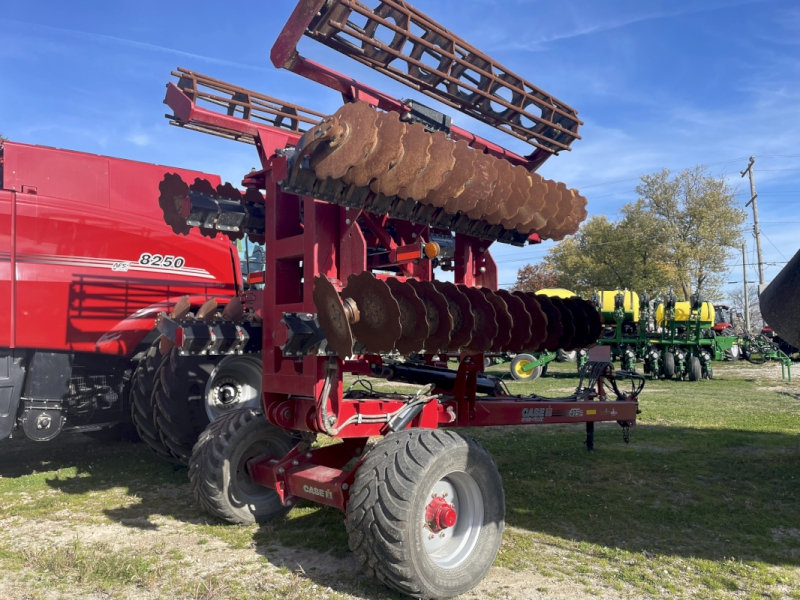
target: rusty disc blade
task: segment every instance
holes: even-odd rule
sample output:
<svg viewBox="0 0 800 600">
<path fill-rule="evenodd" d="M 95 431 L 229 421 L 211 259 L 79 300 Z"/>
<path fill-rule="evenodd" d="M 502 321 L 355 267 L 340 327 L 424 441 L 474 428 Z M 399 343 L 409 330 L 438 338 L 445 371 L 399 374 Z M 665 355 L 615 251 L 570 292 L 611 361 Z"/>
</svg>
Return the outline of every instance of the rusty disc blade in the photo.
<svg viewBox="0 0 800 600">
<path fill-rule="evenodd" d="M 402 334 L 400 319 L 401 315 L 399 306 L 386 282 L 378 279 L 371 272 L 365 271 L 355 275 L 350 275 L 342 292 L 342 298 L 351 298 L 355 301 L 359 314 L 359 320 L 351 325 L 352 332 L 356 340 L 366 346 L 367 353 L 386 353 L 391 351 Z"/>
<path fill-rule="evenodd" d="M 565 302 L 572 299 L 550 298 L 551 302 L 558 310 L 561 316 L 563 330 L 558 342 L 557 348 L 565 350 L 580 341 L 579 328 L 576 319 L 576 315 L 571 302 Z"/>
<path fill-rule="evenodd" d="M 466 213 L 471 219 L 484 220 L 488 202 L 497 183 L 497 169 L 495 164 L 499 161 L 492 156 L 479 151 L 475 151 L 474 165 L 475 171 L 466 186 L 464 191 L 459 197 L 457 203 L 457 210 Z"/>
<path fill-rule="evenodd" d="M 531 337 L 532 322 L 532 318 L 526 309 L 523 300 L 517 296 L 506 290 L 497 290 L 495 293 L 505 302 L 512 320 L 511 338 L 504 346 L 500 348 L 500 351 L 519 353 L 529 349 L 527 345 Z"/>
<path fill-rule="evenodd" d="M 485 352 L 491 350 L 493 341 L 498 333 L 498 326 L 496 312 L 492 304 L 482 292 L 477 288 L 460 285 L 458 287 L 467 297 L 470 303 L 475 319 L 475 323 L 472 332 L 472 337 L 470 343 L 463 348 L 467 351 L 476 352 Z"/>
<path fill-rule="evenodd" d="M 198 310 L 195 316 L 197 320 L 206 322 L 211 320 L 214 318 L 218 305 L 215 299 L 211 298 L 206 301 Z"/>
<path fill-rule="evenodd" d="M 507 217 L 501 220 L 500 224 L 507 229 L 513 229 L 522 218 L 519 214 L 527 202 L 529 197 L 532 184 L 532 180 L 528 171 L 524 167 L 516 166 L 512 170 L 513 177 L 512 188 L 512 192 L 507 201 L 506 211 Z"/>
<path fill-rule="evenodd" d="M 185 295 L 180 298 L 173 307 L 170 316 L 174 321 L 182 321 L 190 311 L 191 307 L 189 296 Z M 161 336 L 159 342 L 159 350 L 161 355 L 166 355 L 175 347 L 174 343 L 163 336 Z"/>
<path fill-rule="evenodd" d="M 540 349 L 553 351 L 559 348 L 559 341 L 564 332 L 566 326 L 563 322 L 561 313 L 555 304 L 550 298 L 544 295 L 538 294 L 536 296 L 541 308 L 547 317 L 547 336 Z"/>
<path fill-rule="evenodd" d="M 497 173 L 497 180 L 493 191 L 487 203 L 483 219 L 491 224 L 498 224 L 504 219 L 508 218 L 508 211 L 511 207 L 508 202 L 513 192 L 513 184 L 514 178 L 513 165 L 505 160 L 497 160 L 495 165 Z"/>
<path fill-rule="evenodd" d="M 439 292 L 443 294 L 448 304 L 448 309 L 452 318 L 453 326 L 450 335 L 450 341 L 446 350 L 456 352 L 467 346 L 470 342 L 475 323 L 475 319 L 471 309 L 471 305 L 467 296 L 452 283 L 433 280 L 433 284 Z"/>
<path fill-rule="evenodd" d="M 223 310 L 222 315 L 223 320 L 236 322 L 241 321 L 244 315 L 244 306 L 239 295 L 230 300 Z"/>
<path fill-rule="evenodd" d="M 396 163 L 403 154 L 403 142 L 406 125 L 399 120 L 399 114 L 395 112 L 384 113 L 380 112 L 376 121 L 377 132 L 377 144 L 366 159 L 352 167 L 342 178 L 345 183 L 363 187 L 367 186 L 375 179 L 389 172 L 390 166 Z"/>
<path fill-rule="evenodd" d="M 395 348 L 400 354 L 405 355 L 421 351 L 428 336 L 428 324 L 426 316 L 426 307 L 411 285 L 400 281 L 394 278 L 390 278 L 386 282 L 389 287 L 394 298 L 397 302 L 400 310 L 400 318 L 402 334 L 395 344 Z"/>
<path fill-rule="evenodd" d="M 525 305 L 526 310 L 530 315 L 532 320 L 531 331 L 530 329 L 531 336 L 526 345 L 528 350 L 533 351 L 538 351 L 547 336 L 547 320 L 546 316 L 542 310 L 539 303 L 534 295 L 529 293 L 519 291 L 511 292 L 521 299 Z"/>
<path fill-rule="evenodd" d="M 189 194 L 189 187 L 178 174 L 170 173 L 166 173 L 163 180 L 159 184 L 159 205 L 162 210 L 165 222 L 170 226 L 174 233 L 178 234 L 187 235 L 191 230 L 191 226 L 186 224 L 186 217 L 183 213 L 183 205 Z"/>
<path fill-rule="evenodd" d="M 583 299 L 578 299 L 582 304 L 589 322 L 589 336 L 587 340 L 586 347 L 594 346 L 599 338 L 602 332 L 603 323 L 601 314 L 591 302 Z"/>
<path fill-rule="evenodd" d="M 316 275 L 314 279 L 314 288 L 312 294 L 313 301 L 317 311 L 317 316 L 321 327 L 326 336 L 327 343 L 342 360 L 353 354 L 353 334 L 343 305 L 339 295 L 332 283 L 323 275 Z"/>
<path fill-rule="evenodd" d="M 541 176 L 535 173 L 530 174 L 532 183 L 525 209 L 518 214 L 519 222 L 516 227 L 518 231 L 529 233 L 533 231 L 539 231 L 547 225 L 547 222 L 541 213 L 545 204 L 545 199 L 548 189 L 546 184 Z"/>
<path fill-rule="evenodd" d="M 493 306 L 498 327 L 498 332 L 493 341 L 489 350 L 493 352 L 500 352 L 512 339 L 513 320 L 509 311 L 506 301 L 499 295 L 488 288 L 484 287 L 479 289 Z"/>
<path fill-rule="evenodd" d="M 416 180 L 417 176 L 426 166 L 430 157 L 429 149 L 434 138 L 426 132 L 423 125 L 416 123 L 414 124 L 405 124 L 405 131 L 401 142 L 402 154 L 394 165 L 389 168 L 387 172 L 378 175 L 371 185 L 371 189 L 374 193 L 389 196 L 397 196 L 401 188 Z"/>
<path fill-rule="evenodd" d="M 334 144 L 330 143 L 323 143 L 313 151 L 310 160 L 310 165 L 319 179 L 327 178 L 338 179 L 342 178 L 350 168 L 359 164 L 366 159 L 376 146 L 378 137 L 377 121 L 379 112 L 365 102 L 359 101 L 346 104 L 333 115 L 339 122 L 345 126 L 347 133 Z"/>
<path fill-rule="evenodd" d="M 423 346 L 426 351 L 435 353 L 448 347 L 450 340 L 450 333 L 453 328 L 453 320 L 450 314 L 447 301 L 443 294 L 437 290 L 431 282 L 409 279 L 407 283 L 413 288 L 425 306 L 426 312 L 426 320 L 428 324 L 428 334 Z"/>
<path fill-rule="evenodd" d="M 422 202 L 426 204 L 433 205 L 427 198 L 431 192 L 441 187 L 449 176 L 454 167 L 456 160 L 454 154 L 456 144 L 449 140 L 443 132 L 439 131 L 431 135 L 431 143 L 429 147 L 429 157 L 426 165 L 414 178 L 406 182 L 398 193 L 399 197 L 404 199 L 411 198 Z"/>
<path fill-rule="evenodd" d="M 469 147 L 466 141 L 460 139 L 455 145 L 454 153 L 455 164 L 443 184 L 426 197 L 425 202 L 433 206 L 444 207 L 446 212 L 453 214 L 458 213 L 459 197 L 465 190 L 476 169 L 475 163 L 478 153 Z"/>
</svg>

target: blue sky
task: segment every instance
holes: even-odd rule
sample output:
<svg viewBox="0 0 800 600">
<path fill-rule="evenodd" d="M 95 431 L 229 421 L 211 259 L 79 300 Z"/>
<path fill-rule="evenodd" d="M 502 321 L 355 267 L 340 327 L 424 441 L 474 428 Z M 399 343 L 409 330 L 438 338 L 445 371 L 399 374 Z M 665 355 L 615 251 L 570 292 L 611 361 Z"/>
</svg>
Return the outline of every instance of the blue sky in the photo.
<svg viewBox="0 0 800 600">
<path fill-rule="evenodd" d="M 743 202 L 749 198 L 749 185 L 738 174 L 755 154 L 763 248 L 768 281 L 800 246 L 800 10 L 800 4 L 792 0 L 481 0 L 416 0 L 416 6 L 502 63 L 574 107 L 586 123 L 572 151 L 550 160 L 539 171 L 543 176 L 563 181 L 588 196 L 590 213 L 615 216 L 621 204 L 634 199 L 637 176 L 666 167 L 675 170 L 707 163 L 712 173 L 728 176 Z M 53 146 L 209 171 L 237 183 L 258 161 L 252 147 L 168 126 L 162 99 L 171 68 L 182 66 L 324 112 L 333 112 L 341 102 L 335 93 L 287 72 L 272 69 L 268 50 L 296 2 L 291 0 L 245 3 L 142 1 L 136 3 L 31 1 L 3 4 L 0 20 L 0 132 L 15 141 Z M 412 91 L 309 40 L 303 40 L 301 53 L 399 97 L 414 96 Z M 521 249 L 498 245 L 494 253 L 501 269 L 500 284 L 513 283 L 518 266 L 540 260 L 549 244 Z M 528 152 L 527 146 L 447 109 L 456 123 L 518 151 Z M 729 281 L 741 281 L 741 256 L 731 256 Z M 752 235 L 747 235 L 750 263 L 754 263 Z M 755 266 L 750 267 L 749 279 L 756 279 Z"/>
</svg>

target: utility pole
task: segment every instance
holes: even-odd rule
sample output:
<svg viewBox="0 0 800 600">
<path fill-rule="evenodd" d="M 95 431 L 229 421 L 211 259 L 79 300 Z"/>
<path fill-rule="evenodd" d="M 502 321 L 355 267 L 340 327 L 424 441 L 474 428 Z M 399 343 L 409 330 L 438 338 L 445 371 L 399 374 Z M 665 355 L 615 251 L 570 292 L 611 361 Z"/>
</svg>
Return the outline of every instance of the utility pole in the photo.
<svg viewBox="0 0 800 600">
<path fill-rule="evenodd" d="M 746 258 L 746 244 L 742 244 L 742 255 L 744 294 L 744 309 L 745 329 L 746 333 L 750 334 L 750 310 L 748 286 Z"/>
<path fill-rule="evenodd" d="M 751 192 L 751 199 L 745 206 L 753 205 L 754 228 L 757 256 L 757 260 L 759 279 L 759 292 L 764 283 L 763 263 L 760 236 L 760 230 L 757 205 L 757 194 L 755 188 L 753 166 L 755 161 L 755 157 L 751 156 L 747 168 L 740 173 L 742 177 L 749 173 L 749 177 Z"/>
</svg>

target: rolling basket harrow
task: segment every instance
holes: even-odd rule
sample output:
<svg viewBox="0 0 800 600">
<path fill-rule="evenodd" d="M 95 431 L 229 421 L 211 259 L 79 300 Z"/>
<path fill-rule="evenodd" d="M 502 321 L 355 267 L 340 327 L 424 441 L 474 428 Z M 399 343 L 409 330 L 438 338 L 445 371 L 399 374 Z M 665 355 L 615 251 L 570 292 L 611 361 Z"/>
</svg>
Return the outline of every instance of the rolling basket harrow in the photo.
<svg viewBox="0 0 800 600">
<path fill-rule="evenodd" d="M 520 246 L 572 234 L 586 217 L 586 200 L 564 184 L 544 179 L 534 171 L 551 155 L 570 148 L 580 124 L 575 111 L 487 57 L 404 2 L 386 0 L 373 9 L 349 0 L 302 0 L 272 49 L 272 62 L 343 93 L 346 104 L 330 117 L 187 70 L 178 70 L 165 96 L 176 125 L 255 145 L 263 167 L 243 177 L 244 192 L 228 184 L 216 186 L 167 174 L 160 187 L 165 220 L 181 235 L 196 227 L 207 236 L 247 237 L 267 247 L 263 292 L 242 295 L 240 309 L 205 320 L 162 314 L 157 327 L 183 355 L 261 353 L 263 360 L 263 410 L 240 409 L 214 421 L 196 442 L 189 471 L 196 497 L 210 513 L 233 523 L 261 522 L 282 514 L 304 498 L 345 511 L 351 549 L 365 573 L 400 591 L 418 597 L 449 597 L 473 588 L 486 575 L 498 551 L 504 525 L 504 497 L 498 469 L 486 451 L 471 438 L 441 428 L 586 422 L 588 448 L 592 446 L 595 421 L 616 421 L 626 429 L 635 423 L 642 378 L 635 374 L 615 371 L 609 362 L 590 362 L 574 395 L 556 399 L 510 394 L 500 382 L 483 373 L 483 354 L 592 347 L 602 332 L 601 316 L 590 302 L 499 290 L 490 245 L 499 242 Z M 295 47 L 303 33 L 532 146 L 530 156 L 520 156 L 454 125 L 450 118 L 411 100 L 403 102 L 302 57 Z M 418 385 L 416 394 L 344 389 L 345 373 Z M 453 282 L 435 280 L 436 266 L 453 271 Z M 342 441 L 321 447 L 312 445 L 316 433 Z M 451 356 L 461 359 L 457 372 L 446 367 Z M 630 390 L 619 389 L 626 377 L 634 383 Z"/>
</svg>

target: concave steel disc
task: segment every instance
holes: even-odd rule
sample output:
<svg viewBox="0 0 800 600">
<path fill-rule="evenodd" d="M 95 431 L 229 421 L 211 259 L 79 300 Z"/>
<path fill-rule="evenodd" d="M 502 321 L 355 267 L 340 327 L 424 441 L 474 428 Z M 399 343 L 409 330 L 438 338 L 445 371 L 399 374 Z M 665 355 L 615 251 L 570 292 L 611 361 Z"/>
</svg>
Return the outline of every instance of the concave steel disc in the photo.
<svg viewBox="0 0 800 600">
<path fill-rule="evenodd" d="M 402 334 L 395 344 L 395 348 L 400 354 L 405 355 L 421 351 L 424 347 L 424 343 L 428 335 L 428 323 L 426 317 L 426 307 L 411 285 L 400 281 L 394 278 L 390 278 L 385 281 L 389 287 L 394 298 L 397 302 L 400 310 L 400 319 Z"/>
<path fill-rule="evenodd" d="M 530 315 L 532 320 L 531 331 L 530 329 L 531 336 L 526 345 L 528 350 L 533 351 L 538 351 L 547 336 L 547 320 L 546 316 L 542 310 L 539 303 L 534 295 L 529 293 L 519 291 L 511 292 L 524 302 L 526 309 Z"/>
<path fill-rule="evenodd" d="M 505 160 L 497 160 L 496 166 L 497 174 L 497 178 L 495 187 L 487 203 L 484 216 L 481 218 L 491 224 L 499 224 L 503 219 L 508 218 L 508 213 L 509 206 L 507 202 L 513 192 L 513 182 L 514 176 L 512 164 Z"/>
<path fill-rule="evenodd" d="M 468 297 L 451 282 L 433 281 L 433 285 L 444 295 L 447 301 L 449 311 L 453 321 L 453 325 L 450 336 L 450 341 L 446 350 L 456 352 L 467 346 L 470 342 L 475 323 L 475 320 Z"/>
<path fill-rule="evenodd" d="M 346 104 L 337 111 L 334 115 L 342 125 L 346 125 L 347 131 L 344 137 L 335 144 L 323 143 L 313 151 L 310 160 L 310 165 L 319 179 L 331 178 L 336 179 L 342 178 L 350 168 L 358 165 L 367 158 L 375 148 L 378 138 L 378 129 L 376 124 L 379 113 L 366 102 L 359 101 Z"/>
<path fill-rule="evenodd" d="M 376 194 L 380 193 L 390 197 L 398 194 L 401 188 L 408 185 L 415 180 L 419 174 L 427 165 L 430 157 L 429 149 L 433 140 L 432 136 L 426 132 L 422 124 L 415 123 L 413 124 L 405 124 L 405 132 L 401 141 L 402 153 L 395 164 L 384 173 L 377 176 L 370 186 L 371 190 Z"/>
<path fill-rule="evenodd" d="M 352 167 L 342 178 L 345 183 L 352 184 L 361 187 L 366 187 L 375 179 L 387 173 L 391 165 L 395 164 L 403 154 L 403 141 L 406 125 L 399 120 L 399 114 L 393 111 L 388 113 L 379 112 L 376 122 L 377 133 L 377 144 L 367 158 L 360 163 Z"/>
<path fill-rule="evenodd" d="M 603 321 L 601 315 L 594 305 L 588 301 L 583 299 L 579 299 L 581 303 L 582 303 L 589 321 L 589 335 L 586 346 L 589 347 L 595 345 L 602 332 Z"/>
<path fill-rule="evenodd" d="M 500 352 L 512 339 L 513 320 L 509 311 L 506 301 L 492 290 L 485 287 L 479 289 L 493 306 L 498 327 L 498 333 L 493 340 L 490 351 L 495 352 Z"/>
<path fill-rule="evenodd" d="M 571 299 L 551 298 L 550 300 L 559 311 L 562 321 L 563 330 L 558 342 L 558 348 L 566 350 L 568 347 L 580 342 L 581 337 L 578 330 L 575 311 L 571 302 L 567 303 L 566 301 Z"/>
<path fill-rule="evenodd" d="M 314 288 L 312 294 L 313 301 L 317 310 L 317 316 L 321 327 L 326 336 L 328 346 L 332 348 L 340 358 L 344 359 L 353 354 L 353 334 L 343 305 L 338 292 L 325 275 L 316 275 L 314 279 Z"/>
<path fill-rule="evenodd" d="M 565 326 L 562 322 L 562 317 L 560 311 L 554 304 L 549 297 L 537 293 L 536 297 L 539 302 L 540 306 L 547 318 L 547 337 L 543 343 L 541 349 L 553 351 L 559 348 L 559 341 L 565 330 Z"/>
<path fill-rule="evenodd" d="M 511 338 L 504 346 L 499 349 L 501 351 L 518 353 L 530 349 L 526 346 L 531 337 L 532 318 L 525 308 L 525 304 L 522 299 L 506 290 L 498 290 L 495 292 L 506 304 L 510 315 L 512 319 Z"/>
<path fill-rule="evenodd" d="M 446 213 L 455 214 L 460 210 L 460 197 L 465 191 L 470 180 L 476 172 L 476 161 L 479 153 L 469 147 L 466 141 L 460 139 L 457 143 L 454 151 L 455 165 L 443 184 L 426 198 L 427 203 L 439 207 L 444 206 Z"/>
<path fill-rule="evenodd" d="M 428 149 L 429 153 L 429 158 L 425 167 L 402 186 L 397 195 L 403 199 L 411 198 L 429 205 L 443 206 L 447 199 L 441 204 L 434 204 L 427 199 L 428 195 L 442 185 L 453 169 L 455 164 L 454 151 L 457 145 L 447 138 L 444 132 L 439 131 L 431 135 L 432 141 Z"/>
<path fill-rule="evenodd" d="M 189 187 L 178 174 L 170 173 L 166 173 L 163 180 L 159 184 L 160 195 L 159 198 L 159 205 L 161 208 L 164 216 L 164 220 L 176 234 L 188 235 L 192 227 L 186 224 L 186 216 L 183 215 L 183 204 L 189 193 Z"/>
<path fill-rule="evenodd" d="M 532 182 L 530 174 L 524 167 L 518 165 L 513 167 L 512 172 L 513 177 L 512 186 L 512 192 L 506 202 L 506 217 L 499 222 L 507 229 L 514 229 L 524 216 L 519 214 L 523 207 L 527 204 L 530 193 Z"/>
<path fill-rule="evenodd" d="M 169 317 L 178 322 L 179 321 L 183 320 L 190 311 L 191 307 L 190 299 L 188 295 L 185 295 L 180 298 L 173 307 Z M 159 350 L 162 356 L 168 354 L 175 345 L 174 343 L 161 335 L 159 343 Z"/>
<path fill-rule="evenodd" d="M 463 348 L 467 351 L 476 352 L 485 352 L 490 350 L 494 339 L 497 335 L 498 331 L 498 327 L 495 309 L 483 293 L 477 288 L 461 285 L 457 288 L 468 297 L 475 319 L 475 323 L 473 328 L 471 341 Z"/>
<path fill-rule="evenodd" d="M 355 302 L 359 313 L 359 320 L 351 325 L 352 332 L 356 340 L 365 346 L 368 353 L 386 353 L 391 351 L 402 334 L 400 319 L 401 315 L 399 306 L 386 282 L 378 279 L 371 272 L 365 271 L 355 275 L 350 275 L 347 280 L 347 285 L 342 292 L 342 299 L 352 298 Z"/>
<path fill-rule="evenodd" d="M 453 328 L 453 320 L 449 310 L 448 303 L 445 297 L 431 282 L 409 279 L 406 283 L 413 288 L 425 306 L 426 314 L 426 320 L 428 324 L 428 333 L 423 345 L 425 351 L 434 353 L 447 348 L 450 342 L 450 333 Z"/>
<path fill-rule="evenodd" d="M 464 190 L 457 200 L 457 210 L 465 213 L 472 219 L 482 220 L 485 216 L 488 201 L 496 184 L 497 170 L 494 164 L 497 160 L 492 156 L 479 151 L 475 151 L 474 164 L 474 172 L 470 179 L 467 183 Z"/>
</svg>

